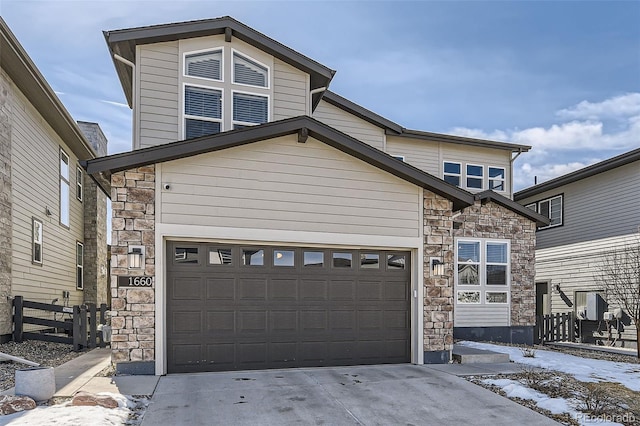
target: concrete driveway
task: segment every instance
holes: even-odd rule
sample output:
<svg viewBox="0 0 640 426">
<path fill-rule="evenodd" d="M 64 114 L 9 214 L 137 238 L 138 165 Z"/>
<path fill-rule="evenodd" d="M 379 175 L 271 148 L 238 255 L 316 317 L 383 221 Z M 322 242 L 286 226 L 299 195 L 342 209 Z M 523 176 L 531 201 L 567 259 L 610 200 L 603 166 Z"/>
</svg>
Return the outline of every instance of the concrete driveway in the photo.
<svg viewBox="0 0 640 426">
<path fill-rule="evenodd" d="M 142 426 L 163 425 L 282 425 L 296 424 L 313 425 L 454 425 L 458 424 L 485 425 L 557 425 L 554 421 L 454 375 L 425 366 L 403 365 L 389 365 L 231 372 L 169 375 L 161 378 L 142 422 Z"/>
</svg>

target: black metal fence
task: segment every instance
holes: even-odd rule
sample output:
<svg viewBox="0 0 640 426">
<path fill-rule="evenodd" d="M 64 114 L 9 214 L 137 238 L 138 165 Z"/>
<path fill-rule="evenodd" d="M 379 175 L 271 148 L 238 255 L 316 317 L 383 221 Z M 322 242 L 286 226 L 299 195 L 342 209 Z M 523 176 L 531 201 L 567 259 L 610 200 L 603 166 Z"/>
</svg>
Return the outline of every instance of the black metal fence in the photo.
<svg viewBox="0 0 640 426">
<path fill-rule="evenodd" d="M 559 313 L 537 316 L 536 318 L 535 333 L 536 343 L 557 342 L 575 342 L 578 335 L 575 316 L 573 312 L 567 312 L 565 313 Z"/>
<path fill-rule="evenodd" d="M 73 351 L 79 351 L 86 348 L 106 347 L 102 332 L 98 332 L 98 325 L 106 325 L 106 313 L 108 309 L 107 304 L 102 304 L 98 307 L 94 304 L 77 305 L 70 307 L 23 300 L 23 296 L 16 296 L 13 300 L 14 313 L 13 317 L 14 323 L 13 340 L 19 342 L 26 340 L 37 340 L 69 344 L 73 345 Z M 34 310 L 54 313 L 53 319 L 48 319 L 41 316 L 25 316 L 25 308 L 30 312 Z M 37 332 L 24 331 L 25 323 L 45 327 Z M 71 320 L 55 320 L 55 313 L 69 314 Z"/>
</svg>

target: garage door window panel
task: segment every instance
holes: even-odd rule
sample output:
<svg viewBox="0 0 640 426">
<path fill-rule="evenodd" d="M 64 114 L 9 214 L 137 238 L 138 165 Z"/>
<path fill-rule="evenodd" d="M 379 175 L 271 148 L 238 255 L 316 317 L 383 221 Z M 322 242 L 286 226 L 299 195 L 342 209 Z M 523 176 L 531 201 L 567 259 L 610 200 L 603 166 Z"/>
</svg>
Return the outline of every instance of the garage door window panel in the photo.
<svg viewBox="0 0 640 426">
<path fill-rule="evenodd" d="M 375 253 L 361 253 L 360 256 L 360 269 L 379 269 L 380 259 L 379 254 Z"/>
<path fill-rule="evenodd" d="M 221 266 L 233 264 L 233 253 L 231 248 L 210 248 L 209 250 L 208 261 L 209 265 Z"/>
<path fill-rule="evenodd" d="M 291 250 L 287 250 L 275 249 L 273 256 L 273 265 L 277 267 L 295 267 L 295 251 Z"/>
<path fill-rule="evenodd" d="M 174 259 L 175 263 L 182 264 L 199 264 L 199 251 L 197 247 L 175 247 L 175 255 Z"/>
<path fill-rule="evenodd" d="M 324 267 L 324 252 L 314 251 L 304 251 L 303 257 L 303 261 L 304 267 L 320 267 L 320 268 Z"/>
<path fill-rule="evenodd" d="M 406 261 L 406 256 L 399 254 L 387 254 L 387 269 L 391 271 L 395 270 L 396 271 L 401 271 L 405 269 Z"/>
<path fill-rule="evenodd" d="M 265 257 L 265 253 L 264 249 L 250 249 L 246 248 L 242 250 L 242 264 L 246 266 L 264 266 L 265 262 L 264 257 Z"/>
<path fill-rule="evenodd" d="M 352 264 L 352 253 L 340 252 L 335 252 L 332 254 L 333 264 L 333 268 L 351 268 Z"/>
</svg>

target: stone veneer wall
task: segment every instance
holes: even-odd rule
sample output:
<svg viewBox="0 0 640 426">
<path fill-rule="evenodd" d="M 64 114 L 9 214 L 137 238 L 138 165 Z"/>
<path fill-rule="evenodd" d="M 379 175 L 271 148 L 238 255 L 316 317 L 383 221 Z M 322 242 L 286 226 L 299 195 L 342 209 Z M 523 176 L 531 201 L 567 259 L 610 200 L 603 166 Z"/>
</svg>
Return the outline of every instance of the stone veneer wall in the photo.
<svg viewBox="0 0 640 426">
<path fill-rule="evenodd" d="M 12 317 L 11 313 L 12 307 L 10 299 L 12 282 L 12 204 L 11 161 L 11 106 L 10 91 L 4 76 L 0 74 L 0 336 L 10 334 L 12 330 Z"/>
<path fill-rule="evenodd" d="M 112 320 L 112 362 L 145 361 L 153 361 L 155 357 L 155 288 L 118 288 L 117 281 L 119 276 L 155 276 L 155 167 L 152 165 L 116 173 L 111 176 L 112 194 L 112 225 L 111 268 Z M 130 245 L 145 245 L 145 268 L 138 270 L 128 269 L 127 253 Z"/>
<path fill-rule="evenodd" d="M 494 202 L 483 203 L 476 201 L 474 205 L 463 210 L 462 214 L 454 220 L 459 223 L 460 227 L 454 230 L 454 237 L 469 237 L 507 239 L 511 240 L 511 326 L 535 326 L 535 241 L 536 223 Z"/>
<path fill-rule="evenodd" d="M 425 190 L 424 195 L 424 315 L 424 340 L 425 362 L 448 362 L 448 355 L 442 351 L 451 351 L 453 347 L 453 273 L 452 267 L 454 259 L 452 207 L 452 202 L 443 197 Z M 432 276 L 430 262 L 430 257 L 437 257 L 442 258 L 445 264 L 445 276 Z M 436 355 L 428 360 L 426 352 L 431 352 Z"/>
</svg>

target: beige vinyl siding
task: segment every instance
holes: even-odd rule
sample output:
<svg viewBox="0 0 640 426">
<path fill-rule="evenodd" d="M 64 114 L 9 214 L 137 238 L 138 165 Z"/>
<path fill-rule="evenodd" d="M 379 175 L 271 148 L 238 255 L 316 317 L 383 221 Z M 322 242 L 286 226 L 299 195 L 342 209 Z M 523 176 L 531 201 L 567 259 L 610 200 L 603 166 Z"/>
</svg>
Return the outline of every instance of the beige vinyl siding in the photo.
<svg viewBox="0 0 640 426">
<path fill-rule="evenodd" d="M 284 137 L 165 163 L 161 167 L 161 182 L 171 184 L 170 190 L 163 190 L 161 194 L 160 219 L 161 223 L 245 228 L 413 237 L 419 236 L 420 198 L 419 188 L 311 138 L 305 143 L 298 143 L 295 135 Z"/>
<path fill-rule="evenodd" d="M 637 243 L 637 235 L 622 236 L 595 240 L 543 249 L 536 250 L 536 282 L 548 281 L 551 297 L 551 313 L 575 311 L 573 306 L 569 306 L 555 289 L 558 284 L 565 297 L 573 304 L 576 291 L 598 291 L 604 289 L 593 276 L 597 274 L 606 251 L 624 247 L 626 243 Z M 623 338 L 636 341 L 635 326 L 625 326 Z M 606 300 L 610 303 L 609 310 L 611 311 L 618 305 L 612 300 Z"/>
<path fill-rule="evenodd" d="M 634 162 L 591 177 L 574 182 L 523 200 L 517 201 L 524 205 L 558 195 L 563 194 L 563 225 L 540 230 L 536 234 L 538 249 L 543 249 L 591 240 L 630 234 L 637 231 L 640 224 L 640 210 L 637 203 L 640 198 L 640 162 Z"/>
<path fill-rule="evenodd" d="M 273 119 L 274 121 L 307 114 L 309 102 L 309 75 L 274 57 L 273 78 Z"/>
<path fill-rule="evenodd" d="M 509 305 L 498 305 L 500 304 L 490 305 L 456 304 L 454 311 L 454 327 L 481 327 L 504 326 L 509 326 Z"/>
<path fill-rule="evenodd" d="M 134 148 L 142 148 L 176 141 L 180 139 L 178 133 L 179 101 L 179 86 L 178 82 L 179 68 L 178 42 L 167 42 L 139 46 L 139 58 L 136 71 L 137 77 L 139 102 L 135 103 L 137 122 L 138 143 L 134 143 Z"/>
<path fill-rule="evenodd" d="M 378 149 L 384 150 L 385 140 L 385 133 L 383 129 L 349 113 L 325 101 L 321 100 L 314 112 L 313 117 L 322 122 L 328 125 Z"/>
<path fill-rule="evenodd" d="M 59 298 L 62 305 L 62 290 L 70 290 L 70 304 L 80 304 L 83 299 L 83 291 L 76 291 L 76 241 L 83 241 L 83 204 L 76 199 L 76 168 L 78 160 L 71 151 L 13 84 L 11 84 L 12 164 L 12 295 L 22 295 L 25 299 L 49 303 L 55 298 Z M 59 150 L 61 146 L 69 156 L 70 182 L 70 229 L 59 224 Z M 43 222 L 43 266 L 32 264 L 32 216 Z M 53 213 L 50 217 L 45 215 L 46 207 Z"/>
<path fill-rule="evenodd" d="M 436 142 L 387 135 L 386 142 L 386 150 L 388 154 L 398 156 L 404 156 L 406 162 L 426 172 L 436 176 L 441 177 L 438 173 L 441 168 L 439 158 L 440 144 Z"/>
</svg>

